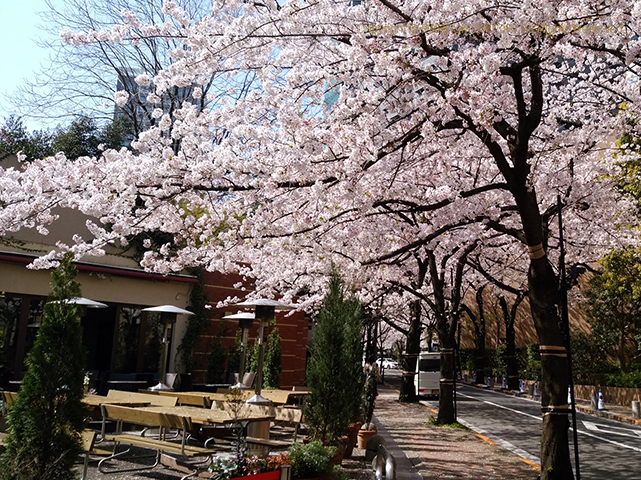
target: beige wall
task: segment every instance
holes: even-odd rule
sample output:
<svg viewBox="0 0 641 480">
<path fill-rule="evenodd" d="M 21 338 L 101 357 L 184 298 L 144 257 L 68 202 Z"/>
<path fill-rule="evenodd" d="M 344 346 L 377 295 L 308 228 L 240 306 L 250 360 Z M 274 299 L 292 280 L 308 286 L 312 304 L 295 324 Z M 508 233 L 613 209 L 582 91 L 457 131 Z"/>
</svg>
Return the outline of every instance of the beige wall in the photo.
<svg viewBox="0 0 641 480">
<path fill-rule="evenodd" d="M 182 282 L 158 281 L 130 278 L 117 275 L 80 272 L 77 278 L 81 285 L 83 296 L 98 301 L 109 303 L 118 303 L 149 306 L 170 304 L 185 308 L 187 301 L 191 284 Z M 50 291 L 50 271 L 36 270 L 28 270 L 25 265 L 5 262 L 0 262 L 0 291 L 11 293 L 16 293 L 47 296 Z"/>
</svg>

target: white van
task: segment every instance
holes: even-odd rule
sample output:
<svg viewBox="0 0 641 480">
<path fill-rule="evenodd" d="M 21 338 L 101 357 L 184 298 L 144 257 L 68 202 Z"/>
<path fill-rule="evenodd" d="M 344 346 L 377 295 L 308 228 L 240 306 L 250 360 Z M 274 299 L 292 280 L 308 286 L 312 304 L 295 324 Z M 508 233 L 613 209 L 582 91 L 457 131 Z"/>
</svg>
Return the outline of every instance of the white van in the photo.
<svg viewBox="0 0 641 480">
<path fill-rule="evenodd" d="M 418 396 L 438 396 L 440 387 L 440 352 L 423 352 L 419 354 L 416 368 L 415 383 L 416 391 Z"/>
</svg>

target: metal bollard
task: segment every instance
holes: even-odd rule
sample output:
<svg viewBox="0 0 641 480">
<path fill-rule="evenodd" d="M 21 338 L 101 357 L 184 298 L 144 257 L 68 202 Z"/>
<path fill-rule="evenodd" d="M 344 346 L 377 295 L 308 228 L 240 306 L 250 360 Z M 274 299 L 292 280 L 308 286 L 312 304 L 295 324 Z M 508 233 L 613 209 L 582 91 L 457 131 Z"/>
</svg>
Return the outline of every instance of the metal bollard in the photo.
<svg viewBox="0 0 641 480">
<path fill-rule="evenodd" d="M 279 480 L 291 480 L 291 465 L 281 465 L 280 468 L 280 475 Z"/>
<path fill-rule="evenodd" d="M 640 418 L 640 402 L 638 401 L 632 401 L 632 417 L 638 419 Z"/>
<path fill-rule="evenodd" d="M 377 454 L 373 461 L 373 465 L 376 476 L 376 480 L 396 480 L 396 463 L 395 459 L 387 450 L 384 445 L 379 445 Z"/>
</svg>

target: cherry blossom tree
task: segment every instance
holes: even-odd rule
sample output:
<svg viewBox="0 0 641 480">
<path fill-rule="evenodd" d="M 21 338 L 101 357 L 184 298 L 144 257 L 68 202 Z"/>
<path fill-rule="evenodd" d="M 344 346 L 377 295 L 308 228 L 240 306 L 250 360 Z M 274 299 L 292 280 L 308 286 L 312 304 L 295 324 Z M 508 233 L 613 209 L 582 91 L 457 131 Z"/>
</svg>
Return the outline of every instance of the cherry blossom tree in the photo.
<svg viewBox="0 0 641 480">
<path fill-rule="evenodd" d="M 432 301 L 441 336 L 450 342 L 460 312 L 460 287 L 465 256 L 474 249 L 484 253 L 497 234 L 522 254 L 528 274 L 528 300 L 542 350 L 542 479 L 572 478 L 567 439 L 567 362 L 557 306 L 560 293 L 554 259 L 556 199 L 559 194 L 569 239 L 583 246 L 567 252 L 578 261 L 597 257 L 608 245 L 633 243 L 637 238 L 613 227 L 627 206 L 616 203 L 606 179 L 616 167 L 613 159 L 622 127 L 638 136 L 639 21 L 641 8 L 637 2 L 579 2 L 575 0 L 534 2 L 441 1 L 308 2 L 250 2 L 214 1 L 214 15 L 192 20 L 173 1 L 164 4 L 163 13 L 173 18 L 171 24 L 143 25 L 132 12 L 125 12 L 122 24 L 100 32 L 63 32 L 64 40 L 75 45 L 163 38 L 177 42 L 171 67 L 154 74 L 155 96 L 182 85 L 207 86 L 213 72 L 224 72 L 230 78 L 253 71 L 256 80 L 240 99 L 234 90 L 218 92 L 216 108 L 202 110 L 195 101 L 169 112 L 158 112 L 157 123 L 139 135 L 131 151 L 105 151 L 99 159 L 81 158 L 70 164 L 63 156 L 34 162 L 20 172 L 10 169 L 0 171 L 0 234 L 31 225 L 45 230 L 54 206 L 77 208 L 98 220 L 87 224 L 93 237 L 58 247 L 80 255 L 99 254 L 106 244 L 122 243 L 142 231 L 163 231 L 174 235 L 172 244 L 148 245 L 141 265 L 159 272 L 179 271 L 190 264 L 255 276 L 259 294 L 281 294 L 287 301 L 304 292 L 301 307 L 312 307 L 322 295 L 322 276 L 333 262 L 367 300 L 369 284 L 401 284 L 407 286 L 407 259 L 418 252 L 428 259 L 429 281 L 416 290 L 416 298 Z M 444 379 L 453 378 L 453 363 L 444 357 Z M 37 262 L 44 267 L 60 254 L 55 252 Z M 127 97 L 118 93 L 114 101 L 124 105 Z"/>
</svg>

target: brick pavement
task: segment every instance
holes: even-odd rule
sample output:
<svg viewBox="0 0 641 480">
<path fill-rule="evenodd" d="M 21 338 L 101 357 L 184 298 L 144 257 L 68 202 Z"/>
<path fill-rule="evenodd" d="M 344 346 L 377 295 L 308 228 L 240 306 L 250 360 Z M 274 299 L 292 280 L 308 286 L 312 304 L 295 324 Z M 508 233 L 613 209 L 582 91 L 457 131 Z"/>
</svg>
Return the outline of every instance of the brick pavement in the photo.
<svg viewBox="0 0 641 480">
<path fill-rule="evenodd" d="M 384 427 L 381 431 L 388 442 L 397 461 L 397 479 L 403 480 L 471 479 L 478 480 L 533 480 L 539 478 L 539 471 L 513 454 L 481 438 L 470 430 L 447 427 L 437 427 L 429 423 L 432 412 L 422 404 L 406 404 L 398 402 L 398 393 L 390 387 L 380 386 L 375 411 L 376 421 Z"/>
</svg>

